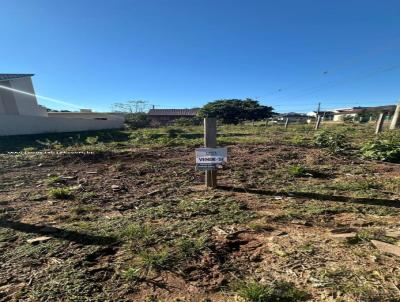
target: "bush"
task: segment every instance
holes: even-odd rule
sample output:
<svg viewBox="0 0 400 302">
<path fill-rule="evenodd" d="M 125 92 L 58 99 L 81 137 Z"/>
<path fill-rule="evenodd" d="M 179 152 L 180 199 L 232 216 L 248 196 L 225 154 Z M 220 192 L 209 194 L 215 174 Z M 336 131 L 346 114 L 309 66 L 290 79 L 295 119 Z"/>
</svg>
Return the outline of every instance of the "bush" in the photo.
<svg viewBox="0 0 400 302">
<path fill-rule="evenodd" d="M 179 136 L 179 134 L 185 133 L 184 132 L 184 130 L 177 128 L 171 128 L 166 131 L 166 132 L 169 138 L 175 138 Z"/>
<path fill-rule="evenodd" d="M 274 301 L 286 302 L 305 301 L 309 299 L 309 295 L 301 290 L 296 289 L 292 283 L 280 281 L 275 282 L 269 285 L 259 283 L 254 281 L 239 285 L 238 292 L 239 296 L 248 302 L 276 302 Z"/>
<path fill-rule="evenodd" d="M 128 114 L 126 117 L 126 124 L 132 129 L 136 129 L 149 127 L 150 125 L 150 120 L 147 114 L 145 113 L 131 113 L 133 114 Z"/>
<path fill-rule="evenodd" d="M 220 120 L 226 124 L 237 124 L 243 121 L 249 120 L 253 120 L 255 121 L 264 119 L 272 116 L 272 112 L 273 108 L 269 106 L 264 106 L 259 104 L 259 102 L 251 99 L 239 100 L 241 99 L 230 99 L 228 100 L 218 100 L 213 102 L 207 103 L 204 107 L 200 109 L 199 114 L 200 117 L 214 117 Z"/>
<path fill-rule="evenodd" d="M 94 145 L 98 143 L 99 139 L 99 137 L 97 136 L 93 136 L 95 137 L 88 136 L 90 137 L 86 137 L 85 142 L 90 145 Z"/>
<path fill-rule="evenodd" d="M 197 117 L 196 115 L 196 117 L 186 118 L 180 118 L 176 120 L 175 120 L 173 124 L 179 126 L 197 126 L 202 125 L 203 120 L 201 117 Z"/>
<path fill-rule="evenodd" d="M 384 140 L 376 140 L 365 143 L 361 149 L 361 153 L 363 157 L 369 159 L 386 161 L 390 162 L 399 163 L 400 161 L 400 142 L 395 139 L 386 139 Z"/>
<path fill-rule="evenodd" d="M 123 277 L 128 281 L 136 281 L 140 280 L 141 276 L 141 272 L 140 268 L 129 268 L 125 271 L 123 271 Z"/>
<path fill-rule="evenodd" d="M 335 133 L 324 131 L 317 133 L 314 137 L 314 144 L 319 147 L 323 148 L 327 148 L 330 152 L 335 153 L 340 153 L 344 151 L 348 146 L 347 147 L 346 139 L 345 135 L 344 135 L 340 133 Z"/>
<path fill-rule="evenodd" d="M 312 171 L 303 166 L 299 165 L 293 165 L 295 166 L 290 166 L 288 170 L 289 174 L 295 177 L 313 177 L 313 175 Z"/>
<path fill-rule="evenodd" d="M 48 195 L 53 198 L 58 199 L 70 199 L 74 196 L 69 188 L 56 188 L 49 190 L 49 191 Z"/>
</svg>

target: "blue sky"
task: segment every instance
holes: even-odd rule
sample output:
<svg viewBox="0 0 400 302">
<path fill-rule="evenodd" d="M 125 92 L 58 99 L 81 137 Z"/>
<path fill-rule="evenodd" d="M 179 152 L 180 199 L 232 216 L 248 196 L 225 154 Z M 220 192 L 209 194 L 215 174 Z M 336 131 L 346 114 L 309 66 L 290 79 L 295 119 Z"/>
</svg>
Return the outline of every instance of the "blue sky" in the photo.
<svg viewBox="0 0 400 302">
<path fill-rule="evenodd" d="M 280 112 L 295 111 L 304 112 L 313 110 L 320 101 L 323 109 L 360 105 L 378 105 L 396 103 L 400 97 L 400 0 L 337 0 L 333 1 L 291 0 L 274 1 L 260 0 L 92 0 L 14 0 L 1 2 L 0 18 L 3 25 L 0 47 L 0 73 L 35 73 L 34 82 L 36 93 L 97 110 L 108 111 L 113 103 L 131 100 L 145 100 L 159 108 L 186 108 L 200 106 L 209 101 L 225 98 L 257 98 L 261 103 L 274 106 Z M 55 109 L 73 109 L 41 100 L 42 104 Z"/>
</svg>

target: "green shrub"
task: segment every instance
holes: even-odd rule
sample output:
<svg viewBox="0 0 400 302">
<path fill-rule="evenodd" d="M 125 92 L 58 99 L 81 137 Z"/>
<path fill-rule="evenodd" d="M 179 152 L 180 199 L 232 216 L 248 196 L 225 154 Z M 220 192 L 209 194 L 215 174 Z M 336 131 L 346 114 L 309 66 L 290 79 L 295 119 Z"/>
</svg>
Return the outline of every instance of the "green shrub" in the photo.
<svg viewBox="0 0 400 302">
<path fill-rule="evenodd" d="M 74 196 L 69 188 L 55 188 L 50 190 L 49 189 L 48 195 L 53 198 L 58 199 L 70 199 Z"/>
<path fill-rule="evenodd" d="M 86 143 L 90 145 L 94 145 L 98 143 L 99 138 L 98 136 L 90 137 L 90 136 L 86 138 L 85 141 Z"/>
<path fill-rule="evenodd" d="M 23 147 L 23 152 L 28 153 L 34 152 L 38 150 L 34 147 L 25 147 L 24 149 Z"/>
<path fill-rule="evenodd" d="M 166 132 L 168 136 L 168 138 L 175 138 L 179 136 L 179 134 L 185 133 L 184 132 L 184 130 L 177 128 L 171 128 L 166 131 Z"/>
<path fill-rule="evenodd" d="M 370 141 L 364 144 L 361 149 L 361 153 L 363 157 L 369 159 L 386 161 L 390 162 L 399 163 L 400 161 L 400 141 L 393 139 L 387 139 L 383 140 L 378 140 Z"/>
<path fill-rule="evenodd" d="M 300 165 L 293 165 L 288 168 L 288 172 L 291 176 L 296 177 L 308 177 L 321 178 L 325 178 L 329 177 L 329 175 L 314 169 L 310 168 Z"/>
<path fill-rule="evenodd" d="M 280 281 L 275 282 L 271 284 L 263 284 L 253 281 L 249 282 L 240 284 L 237 291 L 239 296 L 248 302 L 286 302 L 305 301 L 309 299 L 309 295 L 301 290 L 296 289 L 294 285 L 291 283 Z"/>
<path fill-rule="evenodd" d="M 136 129 L 145 128 L 150 126 L 150 120 L 147 114 L 145 113 L 133 113 L 126 115 L 126 124 L 132 129 Z"/>
<path fill-rule="evenodd" d="M 357 232 L 356 236 L 347 240 L 349 244 L 355 244 L 361 242 L 368 242 L 372 240 L 377 240 L 385 242 L 392 244 L 395 244 L 397 241 L 397 239 L 386 236 L 386 233 L 384 229 L 364 229 Z"/>
<path fill-rule="evenodd" d="M 51 185 L 62 182 L 62 180 L 60 176 L 52 175 L 53 176 L 49 176 L 45 181 L 47 185 Z"/>
<path fill-rule="evenodd" d="M 131 282 L 134 281 L 138 281 L 141 277 L 141 269 L 139 268 L 129 268 L 125 271 L 123 271 L 123 276 L 126 280 Z"/>
<path fill-rule="evenodd" d="M 196 116 L 194 117 L 184 118 L 180 118 L 174 121 L 173 124 L 179 126 L 195 126 L 202 125 L 203 119 L 200 117 Z"/>
<path fill-rule="evenodd" d="M 134 223 L 129 225 L 123 230 L 121 235 L 126 239 L 136 244 L 140 243 L 146 245 L 147 245 L 151 243 L 156 239 L 156 235 L 154 230 L 150 225 L 144 224 Z"/>
<path fill-rule="evenodd" d="M 293 165 L 295 166 L 290 166 L 288 169 L 289 174 L 295 177 L 311 177 L 313 176 L 312 171 L 308 171 L 310 170 L 305 167 L 300 165 Z"/>
<path fill-rule="evenodd" d="M 201 251 L 205 248 L 206 244 L 206 239 L 205 237 L 201 237 L 196 239 L 182 238 L 177 241 L 177 245 L 179 257 L 182 259 L 193 257 L 201 253 Z"/>
<path fill-rule="evenodd" d="M 344 135 L 340 133 L 336 133 L 325 131 L 324 131 L 317 133 L 314 137 L 314 145 L 321 148 L 327 148 L 330 152 L 335 153 L 340 153 L 344 151 L 348 146 L 347 147 L 346 139 L 345 135 Z"/>
<path fill-rule="evenodd" d="M 170 254 L 168 250 L 164 249 L 163 250 L 157 251 L 152 251 L 148 250 L 144 251 L 139 254 L 141 264 L 145 267 L 149 269 L 154 269 L 158 270 L 163 269 L 169 266 L 170 261 L 172 260 L 169 256 Z"/>
</svg>

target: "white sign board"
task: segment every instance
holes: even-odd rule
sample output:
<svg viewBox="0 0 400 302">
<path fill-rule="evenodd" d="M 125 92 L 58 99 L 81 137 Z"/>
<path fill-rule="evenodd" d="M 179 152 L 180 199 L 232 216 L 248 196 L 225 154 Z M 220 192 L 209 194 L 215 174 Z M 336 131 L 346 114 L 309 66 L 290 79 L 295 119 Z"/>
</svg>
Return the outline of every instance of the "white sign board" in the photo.
<svg viewBox="0 0 400 302">
<path fill-rule="evenodd" d="M 227 162 L 227 148 L 198 148 L 195 150 L 196 154 L 196 168 L 199 170 L 215 170 L 222 165 Z"/>
</svg>

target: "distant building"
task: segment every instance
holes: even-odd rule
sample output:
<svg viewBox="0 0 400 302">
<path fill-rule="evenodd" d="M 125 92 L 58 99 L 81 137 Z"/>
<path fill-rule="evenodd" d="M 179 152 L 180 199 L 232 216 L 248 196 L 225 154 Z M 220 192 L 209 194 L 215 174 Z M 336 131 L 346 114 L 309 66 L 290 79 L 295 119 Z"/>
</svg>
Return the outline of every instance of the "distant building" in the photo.
<svg viewBox="0 0 400 302">
<path fill-rule="evenodd" d="M 288 118 L 290 123 L 306 123 L 308 118 L 306 114 L 302 113 L 288 112 L 290 113 L 283 113 L 273 117 L 272 120 L 276 122 L 277 123 L 285 123 L 286 119 Z"/>
<path fill-rule="evenodd" d="M 183 118 L 192 118 L 196 116 L 199 110 L 199 109 L 195 108 L 193 109 L 150 109 L 148 113 L 148 117 L 149 117 L 152 125 L 165 125 L 169 124 L 178 119 Z"/>
<path fill-rule="evenodd" d="M 355 121 L 366 122 L 372 119 L 376 116 L 381 112 L 385 112 L 388 113 L 387 120 L 393 114 L 396 108 L 396 105 L 385 105 L 383 106 L 368 107 L 364 107 L 358 106 L 360 107 L 344 108 L 332 110 L 334 114 L 333 121 L 339 121 L 337 122 L 343 121 L 346 119 L 352 119 Z"/>
<path fill-rule="evenodd" d="M 0 136 L 33 134 L 83 131 L 122 128 L 125 120 L 122 115 L 105 113 L 94 113 L 87 109 L 82 110 L 82 112 L 48 112 L 45 107 L 38 105 L 31 78 L 34 74 L 0 74 Z"/>
<path fill-rule="evenodd" d="M 308 112 L 307 115 L 309 118 L 313 118 L 317 117 L 317 113 L 318 114 L 325 120 L 332 120 L 334 115 L 334 112 L 332 111 L 322 111 L 316 112 L 318 111 L 311 111 L 313 112 Z"/>
</svg>

